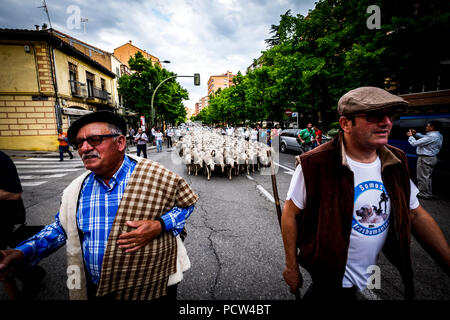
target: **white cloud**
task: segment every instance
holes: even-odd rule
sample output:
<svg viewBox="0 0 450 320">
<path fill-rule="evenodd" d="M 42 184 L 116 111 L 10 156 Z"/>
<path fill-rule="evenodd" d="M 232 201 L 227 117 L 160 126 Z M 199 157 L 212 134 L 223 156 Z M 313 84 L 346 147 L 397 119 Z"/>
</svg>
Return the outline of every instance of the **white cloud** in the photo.
<svg viewBox="0 0 450 320">
<path fill-rule="evenodd" d="M 201 87 L 194 87 L 192 78 L 177 78 L 181 85 L 189 91 L 190 99 L 184 103 L 192 109 L 199 99 L 207 94 L 207 82 L 210 76 L 228 71 L 245 73 L 247 68 L 266 46 L 264 40 L 269 37 L 270 25 L 279 23 L 280 15 L 291 9 L 292 14 L 307 14 L 308 9 L 313 9 L 315 0 L 249 0 L 131 0 L 127 1 L 111 0 L 94 1 L 82 0 L 47 0 L 53 27 L 100 48 L 110 52 L 115 48 L 131 40 L 139 47 L 163 60 L 170 60 L 171 64 L 164 65 L 167 69 L 180 75 L 192 75 L 197 71 L 201 76 Z M 3 10 L 0 14 L 1 28 L 10 28 L 34 29 L 34 24 L 42 24 L 47 19 L 42 9 L 37 9 L 43 3 L 38 0 L 28 2 L 7 0 Z M 88 18 L 85 34 L 82 24 L 79 30 L 69 30 L 66 25 L 67 16 L 66 9 L 71 5 L 80 6 L 82 18 Z"/>
</svg>

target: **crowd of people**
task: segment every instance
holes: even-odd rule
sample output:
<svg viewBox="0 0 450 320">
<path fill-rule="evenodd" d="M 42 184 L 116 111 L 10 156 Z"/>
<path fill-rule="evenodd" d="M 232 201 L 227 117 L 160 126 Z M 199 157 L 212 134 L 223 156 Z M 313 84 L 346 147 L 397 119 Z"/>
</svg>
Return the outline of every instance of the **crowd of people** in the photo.
<svg viewBox="0 0 450 320">
<path fill-rule="evenodd" d="M 143 158 L 147 158 L 147 144 L 155 145 L 157 152 L 162 152 L 164 139 L 167 143 L 167 148 L 173 148 L 173 141 L 178 141 L 181 137 L 185 135 L 188 128 L 172 127 L 168 127 L 164 130 L 155 126 L 154 126 L 149 130 L 145 130 L 141 127 L 135 129 L 132 127 L 128 129 L 127 136 L 128 145 L 132 146 L 136 146 L 137 154 L 138 157 L 140 157 L 142 153 Z"/>
</svg>

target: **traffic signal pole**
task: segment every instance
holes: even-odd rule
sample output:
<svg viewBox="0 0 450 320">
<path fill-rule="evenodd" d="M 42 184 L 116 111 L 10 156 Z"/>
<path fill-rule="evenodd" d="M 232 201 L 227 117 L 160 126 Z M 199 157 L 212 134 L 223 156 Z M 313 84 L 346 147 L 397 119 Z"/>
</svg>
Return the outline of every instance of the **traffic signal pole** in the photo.
<svg viewBox="0 0 450 320">
<path fill-rule="evenodd" d="M 154 106 L 153 108 L 154 98 L 156 93 L 160 86 L 167 81 L 174 78 L 181 77 L 193 77 L 194 79 L 194 85 L 199 86 L 200 84 L 200 75 L 197 73 L 196 72 L 193 76 L 189 76 L 185 75 L 186 76 L 180 75 L 172 76 L 167 78 L 160 82 L 153 92 L 151 100 L 151 115 L 150 128 L 152 128 L 154 123 L 155 113 Z"/>
</svg>

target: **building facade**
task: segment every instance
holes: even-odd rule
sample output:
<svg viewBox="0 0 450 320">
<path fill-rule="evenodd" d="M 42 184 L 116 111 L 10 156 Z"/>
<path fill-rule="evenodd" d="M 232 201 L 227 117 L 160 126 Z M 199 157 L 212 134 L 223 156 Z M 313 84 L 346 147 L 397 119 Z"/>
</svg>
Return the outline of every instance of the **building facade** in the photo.
<svg viewBox="0 0 450 320">
<path fill-rule="evenodd" d="M 223 90 L 224 89 L 229 87 L 234 86 L 233 79 L 236 75 L 232 74 L 229 70 L 224 74 L 220 75 L 216 75 L 210 76 L 209 80 L 208 81 L 208 96 L 215 93 L 219 88 Z"/>
<path fill-rule="evenodd" d="M 2 64 L 0 71 L 0 149 L 54 151 L 58 149 L 57 133 L 58 127 L 67 130 L 71 123 L 84 114 L 100 110 L 107 110 L 114 111 L 114 103 L 112 95 L 114 88 L 113 81 L 116 75 L 103 65 L 94 60 L 54 34 L 53 30 L 34 30 L 0 29 L 0 60 Z"/>
<path fill-rule="evenodd" d="M 156 63 L 157 64 L 161 67 L 162 67 L 160 60 L 156 57 L 150 54 L 146 51 L 139 48 L 133 45 L 131 39 L 129 42 L 123 45 L 116 48 L 115 48 L 113 53 L 115 57 L 119 60 L 129 69 L 128 60 L 129 62 L 130 57 L 134 57 L 134 56 L 137 52 L 141 52 L 146 59 L 151 60 L 153 65 Z"/>
</svg>

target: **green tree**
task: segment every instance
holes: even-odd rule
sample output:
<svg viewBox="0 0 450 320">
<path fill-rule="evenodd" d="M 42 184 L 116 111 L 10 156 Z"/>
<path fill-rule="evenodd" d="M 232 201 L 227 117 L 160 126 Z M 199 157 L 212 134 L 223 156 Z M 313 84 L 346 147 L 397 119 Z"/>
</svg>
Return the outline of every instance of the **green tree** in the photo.
<svg viewBox="0 0 450 320">
<path fill-rule="evenodd" d="M 130 75 L 125 74 L 118 79 L 119 87 L 119 93 L 124 97 L 124 107 L 135 111 L 139 114 L 144 115 L 147 119 L 151 116 L 150 112 L 152 92 L 163 80 L 175 75 L 175 74 L 161 68 L 158 64 L 153 65 L 151 61 L 144 58 L 142 53 L 138 52 L 135 56 L 130 58 L 128 63 L 132 72 Z M 163 122 L 175 124 L 186 121 L 186 112 L 182 101 L 189 99 L 188 92 L 174 79 L 170 79 L 160 86 L 155 96 L 154 104 L 156 119 L 159 123 Z"/>
</svg>

